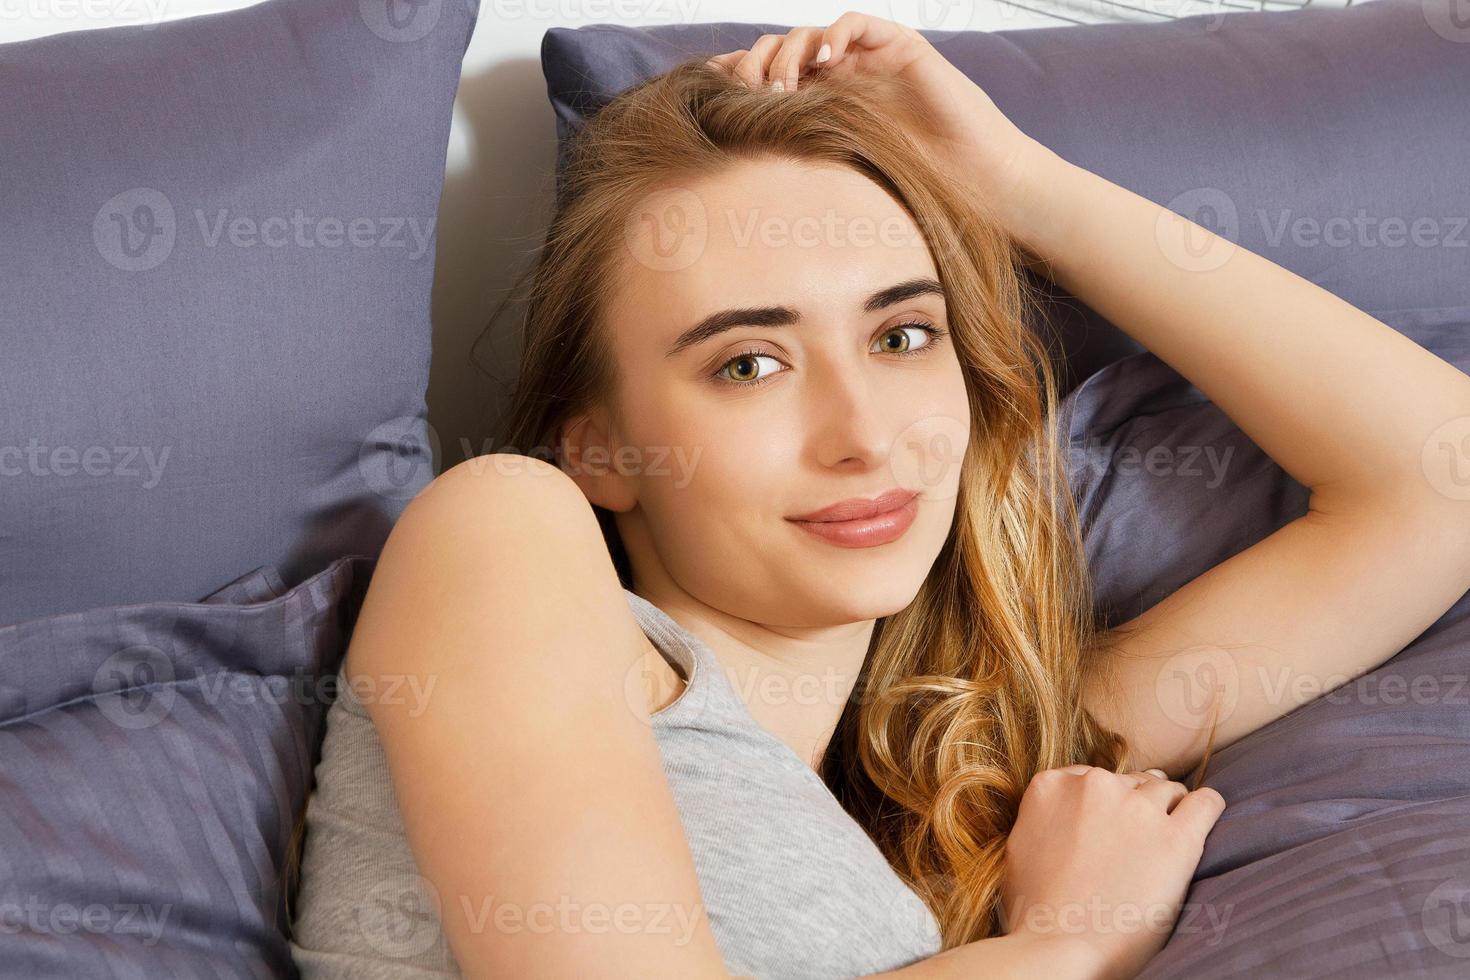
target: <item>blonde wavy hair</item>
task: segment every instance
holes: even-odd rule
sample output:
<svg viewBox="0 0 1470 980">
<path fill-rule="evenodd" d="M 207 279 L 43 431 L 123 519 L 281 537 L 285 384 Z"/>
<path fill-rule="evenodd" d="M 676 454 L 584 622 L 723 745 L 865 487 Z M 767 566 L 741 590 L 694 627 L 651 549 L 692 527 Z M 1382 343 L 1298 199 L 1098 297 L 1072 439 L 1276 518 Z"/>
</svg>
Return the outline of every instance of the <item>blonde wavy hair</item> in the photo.
<svg viewBox="0 0 1470 980">
<path fill-rule="evenodd" d="M 618 381 L 602 323 L 631 204 L 668 185 L 710 177 L 743 158 L 787 158 L 852 168 L 890 192 L 924 233 L 946 294 L 949 326 L 970 396 L 972 436 L 961 467 L 953 530 L 911 605 L 877 622 L 864 667 L 820 766 L 823 780 L 938 918 L 945 948 L 1000 934 L 999 900 L 1005 841 L 1031 776 L 1041 770 L 1084 761 L 1121 772 L 1128 748 L 1122 737 L 1099 726 L 1082 706 L 1083 659 L 1100 629 L 1092 610 L 1090 583 L 1055 421 L 1056 383 L 1046 346 L 1026 319 L 1037 297 L 1021 273 L 1022 254 L 959 175 L 949 174 L 896 118 L 923 118 L 917 96 L 899 78 L 817 76 L 785 95 L 750 88 L 695 55 L 627 90 L 592 115 L 567 148 L 556 209 L 528 292 L 524 352 L 505 439 L 511 450 L 556 458 L 560 425 L 615 393 Z M 610 512 L 595 508 L 623 584 L 631 588 L 631 571 Z"/>
</svg>

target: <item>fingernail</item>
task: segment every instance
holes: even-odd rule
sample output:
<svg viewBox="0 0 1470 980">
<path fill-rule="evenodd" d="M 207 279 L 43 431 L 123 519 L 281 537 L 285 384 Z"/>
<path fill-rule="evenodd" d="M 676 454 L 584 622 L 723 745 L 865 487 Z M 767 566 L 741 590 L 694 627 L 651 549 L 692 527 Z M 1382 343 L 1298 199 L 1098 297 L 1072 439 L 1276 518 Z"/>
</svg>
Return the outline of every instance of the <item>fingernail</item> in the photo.
<svg viewBox="0 0 1470 980">
<path fill-rule="evenodd" d="M 779 79 L 772 81 L 770 88 L 775 91 L 784 91 L 784 81 Z"/>
<path fill-rule="evenodd" d="M 819 63 L 827 61 L 830 57 L 831 53 L 831 48 L 830 44 L 824 43 L 819 50 L 817 55 L 814 60 L 814 63 Z"/>
</svg>

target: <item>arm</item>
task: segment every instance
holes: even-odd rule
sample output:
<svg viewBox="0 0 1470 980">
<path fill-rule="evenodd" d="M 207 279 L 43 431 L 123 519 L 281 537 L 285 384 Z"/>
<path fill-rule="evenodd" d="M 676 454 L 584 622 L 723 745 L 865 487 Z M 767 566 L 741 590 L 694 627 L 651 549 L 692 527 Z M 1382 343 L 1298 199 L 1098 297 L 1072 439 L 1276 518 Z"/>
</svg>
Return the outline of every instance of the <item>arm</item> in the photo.
<svg viewBox="0 0 1470 980">
<path fill-rule="evenodd" d="M 1138 748 L 1133 763 L 1182 774 L 1198 764 L 1218 704 L 1217 746 L 1226 744 L 1392 657 L 1470 589 L 1470 504 L 1464 483 L 1470 439 L 1470 380 L 1463 372 L 1322 288 L 1083 168 L 1068 163 L 1038 143 L 1025 154 L 1026 190 L 1006 226 L 1043 271 L 1187 377 L 1311 494 L 1308 513 L 1195 579 L 1143 614 L 1106 634 L 1090 684 L 1087 705 L 1098 719 L 1127 735 Z"/>
<path fill-rule="evenodd" d="M 425 699 L 374 698 L 367 707 L 379 733 L 414 861 L 438 894 L 441 925 L 457 962 L 468 977 L 668 976 L 728 978 L 702 907 L 693 862 L 661 764 L 642 691 L 626 693 L 625 680 L 647 644 L 621 591 L 593 512 L 569 477 L 539 459 L 512 457 L 529 475 L 498 475 L 492 457 L 477 457 L 444 473 L 405 507 L 380 556 L 347 655 L 349 680 L 388 692 L 406 678 L 428 694 Z"/>
<path fill-rule="evenodd" d="M 1015 126 L 985 93 L 912 28 L 850 10 L 826 28 L 800 28 L 715 59 L 751 85 L 768 77 L 792 86 L 803 70 L 891 74 L 904 80 L 912 98 L 895 105 L 926 152 L 948 167 L 1020 246 L 1026 263 L 1068 289 L 1194 383 L 1287 472 L 1311 491 L 1308 514 L 1195 579 L 1143 615 L 1107 633 L 1090 659 L 1085 704 L 1097 720 L 1130 738 L 1134 764 L 1182 774 L 1197 765 L 1213 722 L 1217 745 L 1226 744 L 1386 660 L 1436 620 L 1470 585 L 1470 377 L 1322 288 L 1081 167 L 1074 166 Z"/>
<path fill-rule="evenodd" d="M 702 907 L 693 862 L 649 726 L 645 691 L 627 692 L 626 680 L 645 640 L 623 597 L 593 513 L 576 485 L 562 472 L 531 458 L 490 456 L 454 466 L 409 503 L 384 546 L 346 655 L 349 681 L 383 693 L 414 683 L 425 698 L 384 698 L 365 701 L 385 750 L 409 845 L 419 871 L 433 886 L 446 939 L 465 976 L 667 976 L 729 978 Z M 1105 977 L 1102 954 L 1081 936 L 1016 933 L 958 947 L 882 976 L 918 980 L 987 975 L 1030 977 L 1040 969 L 1061 980 Z M 594 928 L 597 909 L 658 910 L 648 929 Z M 522 914 L 523 927 L 497 925 L 496 913 L 559 907 L 572 914 L 540 922 Z M 498 457 L 539 475 L 508 477 L 494 472 Z"/>
<path fill-rule="evenodd" d="M 1089 943 L 1077 935 L 1013 932 L 1008 934 L 961 945 L 895 971 L 871 975 L 875 978 L 898 980 L 971 980 L 976 977 L 1029 979 L 1041 975 L 1056 980 L 1090 980 L 1117 975 L 1104 968 L 1103 959 Z"/>
</svg>

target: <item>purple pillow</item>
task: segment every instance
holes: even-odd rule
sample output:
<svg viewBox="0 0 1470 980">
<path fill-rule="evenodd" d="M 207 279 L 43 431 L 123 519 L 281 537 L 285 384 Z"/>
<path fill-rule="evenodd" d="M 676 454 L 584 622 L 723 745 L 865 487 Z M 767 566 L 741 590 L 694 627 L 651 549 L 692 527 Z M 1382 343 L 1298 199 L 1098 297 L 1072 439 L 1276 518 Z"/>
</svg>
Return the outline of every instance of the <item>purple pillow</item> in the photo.
<svg viewBox="0 0 1470 980">
<path fill-rule="evenodd" d="M 1229 804 L 1209 836 L 1182 914 L 1167 945 L 1140 975 L 1146 980 L 1189 980 L 1246 976 L 1377 980 L 1384 976 L 1470 977 L 1470 625 L 1470 593 L 1391 660 L 1219 750 L 1210 759 L 1204 784 L 1217 787 Z M 1153 354 L 1144 351 L 1107 366 L 1069 395 L 1061 409 L 1072 452 L 1070 464 L 1099 605 L 1112 625 L 1130 619 L 1194 578 L 1306 512 L 1308 494 L 1196 388 Z M 1418 315 L 1391 325 L 1449 362 L 1470 371 L 1470 322 Z"/>
<path fill-rule="evenodd" d="M 473 0 L 404 5 L 391 0 L 267 0 L 249 8 L 149 25 L 73 32 L 0 46 L 0 465 L 0 624 L 123 602 L 195 601 L 249 568 L 275 566 L 289 585 L 345 554 L 376 554 L 406 500 L 433 477 L 425 414 L 435 227 L 454 95 L 477 8 Z"/>
<path fill-rule="evenodd" d="M 288 946 L 283 871 L 294 824 L 310 790 L 321 722 L 376 559 L 346 555 L 288 591 L 274 567 L 257 568 L 196 603 L 162 602 L 95 608 L 0 628 L 0 954 L 5 976 L 40 978 L 125 977 L 296 977 Z"/>
</svg>

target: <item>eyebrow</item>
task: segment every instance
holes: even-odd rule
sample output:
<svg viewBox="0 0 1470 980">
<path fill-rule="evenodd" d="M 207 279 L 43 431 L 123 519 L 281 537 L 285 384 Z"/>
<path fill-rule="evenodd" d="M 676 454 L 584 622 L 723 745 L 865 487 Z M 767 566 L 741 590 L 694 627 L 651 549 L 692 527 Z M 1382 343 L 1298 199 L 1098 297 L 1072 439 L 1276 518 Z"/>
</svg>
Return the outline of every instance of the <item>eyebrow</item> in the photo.
<svg viewBox="0 0 1470 980">
<path fill-rule="evenodd" d="M 711 314 L 689 329 L 683 332 L 665 353 L 665 357 L 672 357 L 725 332 L 744 326 L 773 327 L 799 324 L 802 318 L 797 311 L 784 306 L 727 309 Z M 872 313 L 918 296 L 935 295 L 944 298 L 943 286 L 935 279 L 928 277 L 916 277 L 883 289 L 871 295 L 863 304 L 863 312 Z"/>
</svg>

